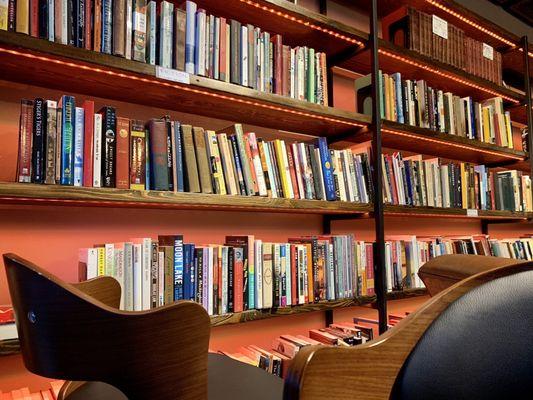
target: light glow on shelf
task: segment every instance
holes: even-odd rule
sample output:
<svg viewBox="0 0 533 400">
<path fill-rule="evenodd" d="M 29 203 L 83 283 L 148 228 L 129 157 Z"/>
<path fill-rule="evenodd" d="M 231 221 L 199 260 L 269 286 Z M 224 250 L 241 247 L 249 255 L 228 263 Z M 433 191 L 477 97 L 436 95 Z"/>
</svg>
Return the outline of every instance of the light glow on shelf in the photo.
<svg viewBox="0 0 533 400">
<path fill-rule="evenodd" d="M 16 50 L 0 47 L 0 53 L 4 53 L 36 60 L 47 62 L 78 69 L 94 72 L 145 83 L 168 87 L 179 90 L 197 94 L 203 95 L 252 106 L 291 114 L 337 124 L 342 124 L 348 126 L 363 127 L 367 124 L 357 122 L 344 120 L 307 112 L 270 104 L 266 102 L 260 102 L 195 88 L 184 84 L 180 85 L 166 81 L 153 78 L 149 78 L 129 73 L 119 72 L 112 70 L 64 60 L 59 58 L 54 58 Z"/>
<path fill-rule="evenodd" d="M 296 17 L 289 14 L 261 4 L 251 0 L 239 0 L 246 4 L 254 7 L 271 13 L 288 20 L 308 27 L 315 30 L 325 33 L 334 37 L 356 45 L 363 46 L 364 43 L 356 39 L 323 27 Z"/>
<path fill-rule="evenodd" d="M 389 51 L 382 49 L 378 49 L 379 53 L 394 59 L 414 66 L 428 71 L 435 74 L 460 83 L 474 88 L 483 91 L 492 95 L 501 97 L 506 100 L 507 100 L 516 104 L 520 104 L 520 101 L 508 96 L 502 94 L 496 91 L 476 84 L 470 81 L 440 70 L 405 57 L 395 54 Z"/>
<path fill-rule="evenodd" d="M 514 159 L 522 161 L 524 158 L 516 155 L 510 154 L 503 152 L 494 151 L 473 146 L 441 140 L 433 138 L 425 137 L 421 135 L 413 134 L 385 128 L 382 128 L 382 132 L 411 138 L 439 144 L 448 146 L 453 147 L 471 150 L 476 152 L 489 154 L 507 158 Z"/>
</svg>

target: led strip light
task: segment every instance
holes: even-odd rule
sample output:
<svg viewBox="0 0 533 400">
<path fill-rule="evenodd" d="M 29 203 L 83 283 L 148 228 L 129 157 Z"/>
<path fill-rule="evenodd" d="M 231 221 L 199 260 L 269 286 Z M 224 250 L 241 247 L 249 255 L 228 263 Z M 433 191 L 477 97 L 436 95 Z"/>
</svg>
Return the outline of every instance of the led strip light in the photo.
<svg viewBox="0 0 533 400">
<path fill-rule="evenodd" d="M 387 210 L 385 205 L 384 214 L 391 216 L 407 216 L 411 217 L 415 216 L 426 217 L 451 218 L 480 219 L 506 219 L 527 220 L 527 215 L 522 216 L 512 215 L 507 216 L 503 215 L 479 215 L 476 217 L 471 217 L 466 214 L 446 214 L 427 212 L 416 212 L 414 208 L 415 212 L 399 211 Z M 443 210 L 447 210 L 444 207 Z"/>
<path fill-rule="evenodd" d="M 356 45 L 363 46 L 364 43 L 354 38 L 347 36 L 326 28 L 317 25 L 313 23 L 290 15 L 281 11 L 275 9 L 271 7 L 265 6 L 253 1 L 249 0 L 240 0 L 241 2 L 254 7 L 271 13 L 288 20 L 321 32 L 325 33 L 334 37 L 348 42 Z"/>
<path fill-rule="evenodd" d="M 364 127 L 367 124 L 356 122 L 352 122 L 325 116 L 273 105 L 265 103 L 261 103 L 236 97 L 221 94 L 199 89 L 184 85 L 179 85 L 160 80 L 119 72 L 98 67 L 93 67 L 86 65 L 43 56 L 0 47 L 0 53 L 6 53 L 31 59 L 35 59 L 60 65 L 90 71 L 126 79 L 173 88 L 179 90 L 212 97 L 276 111 L 284 112 L 305 117 L 321 120 L 328 122 L 350 126 Z"/>
<path fill-rule="evenodd" d="M 427 137 L 421 135 L 417 135 L 390 129 L 382 128 L 382 132 L 416 139 L 431 142 L 453 147 L 462 148 L 472 150 L 477 152 L 500 156 L 504 157 L 518 160 L 522 161 L 524 158 L 516 155 L 484 149 L 478 148 L 478 147 L 461 144 Z"/>
<path fill-rule="evenodd" d="M 454 75 L 441 71 L 437 69 L 410 59 L 400 56 L 389 51 L 383 49 L 379 49 L 379 53 L 394 59 L 414 66 L 428 71 L 435 74 L 455 81 L 460 83 L 477 89 L 493 95 L 501 97 L 506 100 L 507 100 L 516 104 L 520 104 L 520 101 L 500 93 L 491 89 L 486 88 L 464 79 L 458 77 Z"/>
</svg>

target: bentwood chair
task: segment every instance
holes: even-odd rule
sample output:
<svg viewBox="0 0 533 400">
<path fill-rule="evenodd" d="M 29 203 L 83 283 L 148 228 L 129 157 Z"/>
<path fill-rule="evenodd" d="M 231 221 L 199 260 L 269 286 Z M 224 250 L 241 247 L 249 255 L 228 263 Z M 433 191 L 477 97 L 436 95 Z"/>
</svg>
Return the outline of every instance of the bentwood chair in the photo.
<svg viewBox="0 0 533 400">
<path fill-rule="evenodd" d="M 13 254 L 5 254 L 4 261 L 25 365 L 29 371 L 50 378 L 70 380 L 63 388 L 61 398 L 70 400 L 165 399 L 208 400 L 225 399 L 256 399 L 261 400 L 282 399 L 283 380 L 257 368 L 217 354 L 208 354 L 210 319 L 204 309 L 194 302 L 185 301 L 143 312 L 127 312 L 118 310 L 121 288 L 113 278 L 101 277 L 77 284 L 65 283 L 34 264 Z"/>
<path fill-rule="evenodd" d="M 472 256 L 451 255 L 440 257 L 429 262 L 425 270 L 434 270 L 432 263 L 441 266 L 445 265 L 466 266 L 471 271 L 482 271 L 442 290 L 413 313 L 375 340 L 353 348 L 317 347 L 304 348 L 296 356 L 285 382 L 284 399 L 314 400 L 333 399 L 368 400 L 412 400 L 533 399 L 533 263 L 507 259 Z"/>
</svg>

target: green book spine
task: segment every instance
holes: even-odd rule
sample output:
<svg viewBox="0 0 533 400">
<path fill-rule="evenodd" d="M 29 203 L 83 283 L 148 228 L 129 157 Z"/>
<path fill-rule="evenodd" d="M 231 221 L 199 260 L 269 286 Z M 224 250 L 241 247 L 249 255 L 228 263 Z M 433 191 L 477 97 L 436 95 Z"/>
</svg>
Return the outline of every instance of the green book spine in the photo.
<svg viewBox="0 0 533 400">
<path fill-rule="evenodd" d="M 313 48 L 309 48 L 308 60 L 307 79 L 308 88 L 307 91 L 307 100 L 310 102 L 315 103 L 315 86 L 316 82 L 315 63 L 315 51 Z"/>
</svg>

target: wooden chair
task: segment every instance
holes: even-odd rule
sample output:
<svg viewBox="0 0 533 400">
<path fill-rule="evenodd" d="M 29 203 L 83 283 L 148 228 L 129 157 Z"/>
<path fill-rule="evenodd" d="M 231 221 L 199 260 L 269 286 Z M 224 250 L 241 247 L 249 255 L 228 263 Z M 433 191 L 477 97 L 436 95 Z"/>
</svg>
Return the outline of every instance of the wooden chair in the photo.
<svg viewBox="0 0 533 400">
<path fill-rule="evenodd" d="M 513 260 L 483 257 L 469 257 L 471 263 L 487 263 L 492 266 L 491 270 L 478 273 L 442 291 L 383 335 L 366 344 L 352 348 L 315 346 L 302 349 L 295 358 L 285 382 L 284 400 L 334 400 L 341 399 L 360 400 L 489 399 L 532 399 L 533 392 L 533 262 L 520 262 Z M 459 265 L 468 261 L 462 256 L 441 256 L 438 263 Z"/>
<path fill-rule="evenodd" d="M 129 312 L 118 310 L 121 288 L 113 278 L 102 277 L 78 284 L 65 283 L 34 264 L 13 254 L 5 254 L 4 258 L 9 288 L 14 307 L 24 363 L 29 371 L 46 377 L 82 382 L 70 382 L 63 388 L 61 397 L 71 400 L 94 399 L 182 399 L 186 400 L 221 399 L 249 399 L 268 400 L 282 397 L 283 381 L 259 369 L 217 354 L 208 354 L 210 319 L 204 309 L 197 303 L 185 301 L 147 311 Z"/>
</svg>

